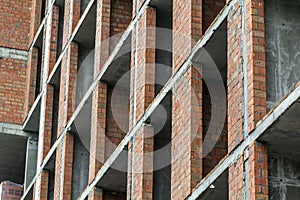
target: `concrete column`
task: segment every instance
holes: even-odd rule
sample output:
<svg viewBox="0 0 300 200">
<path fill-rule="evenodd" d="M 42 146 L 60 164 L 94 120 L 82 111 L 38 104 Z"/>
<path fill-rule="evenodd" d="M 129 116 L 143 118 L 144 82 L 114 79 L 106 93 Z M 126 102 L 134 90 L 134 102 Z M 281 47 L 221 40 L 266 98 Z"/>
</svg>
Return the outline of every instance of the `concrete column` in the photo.
<svg viewBox="0 0 300 200">
<path fill-rule="evenodd" d="M 38 142 L 37 138 L 29 137 L 27 143 L 26 159 L 25 168 L 25 172 L 24 189 L 26 190 L 27 186 L 28 187 L 36 173 L 37 160 Z"/>
</svg>

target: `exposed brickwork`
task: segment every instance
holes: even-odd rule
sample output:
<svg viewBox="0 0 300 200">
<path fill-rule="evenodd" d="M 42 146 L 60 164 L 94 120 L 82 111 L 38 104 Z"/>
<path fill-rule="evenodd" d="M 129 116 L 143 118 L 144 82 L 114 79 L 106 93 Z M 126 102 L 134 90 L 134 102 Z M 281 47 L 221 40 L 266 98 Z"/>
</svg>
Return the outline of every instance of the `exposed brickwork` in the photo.
<svg viewBox="0 0 300 200">
<path fill-rule="evenodd" d="M 39 187 L 37 192 L 36 190 L 36 186 L 34 189 L 34 194 L 37 193 L 38 193 L 38 195 L 36 199 L 35 197 L 37 196 L 33 196 L 33 199 L 46 200 L 48 199 L 48 188 L 49 176 L 49 172 L 45 170 L 43 170 L 40 176 L 41 177 L 37 182 L 39 183 L 40 187 Z"/>
<path fill-rule="evenodd" d="M 26 88 L 25 92 L 26 92 L 25 96 L 24 109 L 24 120 L 26 119 L 27 115 L 33 104 L 35 100 L 36 94 L 37 75 L 38 61 L 38 49 L 33 47 L 29 52 L 27 64 L 26 77 Z"/>
<path fill-rule="evenodd" d="M 204 155 L 203 160 L 203 177 L 205 177 L 219 162 L 227 153 L 227 143 L 228 139 L 227 132 L 227 119 L 226 117 L 224 126 L 220 136 L 218 134 L 214 135 L 212 132 L 208 137 L 213 141 L 217 140 L 217 141 L 213 148 L 208 155 Z M 203 102 L 202 100 L 203 106 L 203 140 L 207 135 L 206 136 L 209 126 L 211 130 L 217 130 L 218 127 L 210 127 L 215 123 L 211 123 L 212 110 L 211 104 L 211 100 L 209 92 L 207 87 L 206 84 L 203 84 Z M 223 119 L 224 116 L 221 116 L 216 119 Z M 219 122 L 218 125 L 219 125 L 223 122 Z"/>
<path fill-rule="evenodd" d="M 202 117 L 202 82 L 201 75 L 197 69 L 191 66 L 181 79 L 176 83 L 173 90 L 172 123 L 172 146 L 171 185 L 171 193 L 172 199 L 183 199 L 189 195 L 192 190 L 201 179 L 202 177 Z"/>
<path fill-rule="evenodd" d="M 248 119 L 249 132 L 255 128 L 256 124 L 266 113 L 266 58 L 265 35 L 264 10 L 264 0 L 246 0 L 246 10 L 248 11 L 246 17 L 246 31 L 248 58 L 248 88 L 249 98 L 248 105 L 249 121 Z"/>
<path fill-rule="evenodd" d="M 97 3 L 97 7 L 96 18 L 98 22 L 102 22 L 96 24 L 95 48 L 95 56 L 94 73 L 96 77 L 101 70 L 103 65 L 107 59 L 109 54 L 109 42 L 102 42 L 109 38 L 110 34 L 110 21 L 111 5 L 111 1 L 109 0 L 103 0 Z"/>
<path fill-rule="evenodd" d="M 57 54 L 58 35 L 59 21 L 59 7 L 54 5 L 52 10 L 51 29 L 50 49 L 49 64 L 49 71 L 48 69 L 49 74 L 51 73 L 54 66 L 56 62 Z"/>
<path fill-rule="evenodd" d="M 64 48 L 70 37 L 80 18 L 80 0 L 66 0 L 64 5 L 65 5 L 64 15 L 64 19 L 63 38 L 62 49 Z M 72 11 L 70 6 L 72 2 L 73 5 L 72 8 L 73 8 Z M 72 13 L 72 15 L 69 14 Z"/>
<path fill-rule="evenodd" d="M 71 133 L 67 133 L 64 138 L 63 141 L 58 147 L 56 151 L 56 155 L 55 174 L 55 178 L 54 195 L 54 199 L 71 199 L 72 179 L 72 171 L 73 155 L 74 141 L 74 137 Z"/>
<path fill-rule="evenodd" d="M 0 199 L 6 200 L 15 200 L 20 199 L 23 193 L 23 186 L 18 184 L 13 183 L 9 181 L 5 181 L 0 184 Z"/>
<path fill-rule="evenodd" d="M 119 33 L 123 32 L 126 29 L 132 18 L 132 0 L 111 0 L 111 19 L 110 24 L 111 22 L 110 31 L 110 35 L 112 36 Z"/>
<path fill-rule="evenodd" d="M 266 113 L 266 82 L 265 55 L 264 0 L 248 0 L 243 3 L 245 3 L 245 30 L 246 35 L 242 36 L 243 32 L 242 22 L 243 18 L 242 11 L 242 5 L 238 2 L 233 10 L 229 14 L 228 19 L 228 103 L 228 151 L 234 149 L 243 139 L 243 123 L 248 124 L 248 129 L 246 134 L 248 134 L 255 128 L 256 124 Z M 268 199 L 268 181 L 266 177 L 268 168 L 267 155 L 267 148 L 257 142 L 250 146 L 249 157 L 247 165 L 249 169 L 247 188 L 244 188 L 242 183 L 244 179 L 244 168 L 246 167 L 242 158 L 234 165 L 229 168 L 229 199 L 241 199 L 245 190 L 249 190 L 250 199 Z M 248 100 L 247 105 L 243 105 L 243 82 L 244 84 L 242 68 L 244 61 L 247 61 L 247 86 Z M 243 107 L 248 106 L 248 121 L 243 122 Z M 246 48 L 242 46 L 243 38 L 246 40 Z M 243 49 L 247 57 L 243 59 Z"/>
<path fill-rule="evenodd" d="M 102 166 L 105 159 L 105 141 L 106 119 L 107 96 L 107 84 L 103 83 L 99 83 L 97 88 L 93 91 L 92 102 L 92 110 L 91 127 L 91 131 L 90 154 L 89 177 L 89 184 L 95 177 L 95 176 L 99 170 Z M 93 199 L 91 196 L 93 196 L 92 194 L 89 199 Z M 97 199 L 97 198 L 94 197 L 94 199 Z"/>
<path fill-rule="evenodd" d="M 22 124 L 23 120 L 23 108 L 25 100 L 24 95 L 25 97 L 26 79 L 26 61 L 7 58 L 2 58 L 0 61 L 0 122 L 12 123 L 17 124 Z"/>
<path fill-rule="evenodd" d="M 228 96 L 228 147 L 229 153 L 243 138 L 243 126 L 242 117 L 243 95 L 243 85 L 242 60 L 242 55 L 241 46 L 242 40 L 241 35 L 242 19 L 240 3 L 237 3 L 234 10 L 231 11 L 228 16 L 228 25 L 227 23 L 228 31 L 228 39 L 227 37 L 228 45 L 228 50 L 227 54 L 228 60 L 228 74 L 227 78 Z"/>
<path fill-rule="evenodd" d="M 137 45 L 136 55 L 137 61 L 137 67 L 134 61 L 135 57 L 134 52 L 132 52 L 131 73 L 131 86 L 134 81 L 133 76 L 135 68 L 136 70 L 136 105 L 134 104 L 133 97 L 133 87 L 130 88 L 130 113 L 133 113 L 133 109 L 136 109 L 136 121 L 138 121 L 153 100 L 155 95 L 155 48 L 156 34 L 155 30 L 156 22 L 156 9 L 149 7 L 147 7 L 145 12 L 138 23 L 138 38 L 139 42 Z M 128 165 L 128 182 L 127 186 L 128 190 L 127 195 L 129 199 L 130 187 L 134 187 L 133 199 L 152 199 L 153 179 L 153 158 L 154 140 L 153 136 L 154 132 L 154 128 L 150 125 L 145 125 L 140 129 L 138 134 L 136 135 L 133 143 L 134 147 L 130 143 L 129 150 L 128 163 L 131 163 L 131 148 L 133 148 L 134 157 L 133 155 L 134 168 L 131 170 L 130 165 Z M 132 173 L 134 181 L 131 186 L 130 176 Z M 133 117 L 130 116 L 130 127 L 132 124 Z M 132 39 L 133 47 L 135 44 L 135 36 Z"/>
<path fill-rule="evenodd" d="M 232 200 L 240 200 L 245 199 L 244 194 L 245 194 L 244 181 L 244 160 L 242 155 L 233 165 L 229 166 L 229 172 L 228 179 L 229 189 L 228 187 L 229 195 L 229 199 Z"/>
<path fill-rule="evenodd" d="M 106 125 L 106 132 L 105 155 L 105 160 L 109 158 L 109 157 L 121 141 L 125 135 L 128 131 L 128 127 L 129 123 L 128 118 L 128 108 L 129 92 L 123 88 L 119 87 L 109 87 L 108 90 L 107 108 Z M 114 95 L 114 99 L 112 99 L 112 95 Z"/>
<path fill-rule="evenodd" d="M 117 37 L 114 35 L 119 34 L 118 36 L 121 36 L 121 33 L 125 31 L 130 22 L 132 18 L 132 4 L 133 0 L 112 0 L 111 3 L 111 13 L 110 26 L 110 36 L 115 36 L 110 44 L 110 51 L 112 51 L 118 41 L 118 38 L 114 38 Z"/>
<path fill-rule="evenodd" d="M 202 79 L 201 75 L 197 69 L 191 66 L 180 80 L 175 85 L 172 91 L 173 92 L 172 109 L 172 133 L 171 186 L 171 199 L 183 199 L 188 196 L 194 187 L 202 179 L 202 153 L 201 149 L 202 143 Z M 177 71 L 190 53 L 192 48 L 201 36 L 202 34 L 202 1 L 192 0 L 186 1 L 174 0 L 173 5 L 173 74 Z"/>
<path fill-rule="evenodd" d="M 31 0 L 22 0 L 14 2 L 7 0 L 1 1 L 0 11 L 1 15 L 0 22 L 0 46 L 5 47 L 26 50 L 28 49 L 29 41 L 30 24 L 31 14 Z"/>
<path fill-rule="evenodd" d="M 268 191 L 268 154 L 267 147 L 259 142 L 255 142 L 250 146 L 249 151 L 249 177 L 251 177 L 249 185 L 250 193 L 249 191 L 250 199 L 253 200 L 267 200 L 269 192 Z"/>
<path fill-rule="evenodd" d="M 78 44 L 72 42 L 68 52 L 64 58 L 62 62 L 61 70 L 60 93 L 59 104 L 58 127 L 58 137 L 62 133 L 63 129 L 67 123 L 73 113 L 75 109 L 76 87 L 76 82 L 78 63 Z M 56 152 L 55 179 L 55 185 L 54 190 L 55 198 L 71 199 L 72 168 L 73 156 L 74 136 L 68 133 L 64 138 L 64 143 L 60 144 Z"/>
<path fill-rule="evenodd" d="M 173 37 L 173 72 L 177 71 L 177 70 L 181 65 L 190 53 L 192 48 L 202 35 L 202 0 L 190 0 L 186 1 L 178 0 L 173 0 L 173 32 L 174 30 Z"/>
<path fill-rule="evenodd" d="M 203 5 L 203 28 L 202 26 L 204 33 L 216 17 L 221 10 L 225 5 L 226 4 L 226 0 L 202 0 Z"/>
<path fill-rule="evenodd" d="M 89 183 L 94 179 L 96 174 L 102 166 L 104 161 L 108 158 L 122 139 L 125 133 L 124 130 L 128 130 L 128 119 L 126 110 L 128 110 L 125 103 L 129 96 L 122 88 L 120 89 L 109 86 L 105 83 L 99 83 L 98 87 L 93 91 L 92 102 L 92 115 L 90 158 L 89 177 Z M 107 42 L 102 42 L 110 37 L 125 30 L 131 18 L 131 1 L 112 0 L 114 1 L 107 0 L 103 0 L 97 3 L 97 20 L 103 23 L 96 23 L 95 53 L 94 76 L 96 77 L 101 70 L 103 65 L 108 57 L 110 50 L 113 48 L 114 44 Z M 124 122 L 120 123 L 115 121 L 112 111 L 112 91 L 116 92 L 121 95 L 114 106 L 120 106 L 118 113 L 118 118 L 124 111 Z M 89 195 L 89 199 L 107 199 L 99 189 L 96 189 Z M 111 199 L 120 199 L 118 198 L 108 197 Z"/>
<path fill-rule="evenodd" d="M 31 44 L 33 40 L 39 27 L 41 23 L 42 11 L 42 1 L 40 0 L 32 0 L 31 3 L 31 15 L 30 32 L 30 42 Z"/>
</svg>

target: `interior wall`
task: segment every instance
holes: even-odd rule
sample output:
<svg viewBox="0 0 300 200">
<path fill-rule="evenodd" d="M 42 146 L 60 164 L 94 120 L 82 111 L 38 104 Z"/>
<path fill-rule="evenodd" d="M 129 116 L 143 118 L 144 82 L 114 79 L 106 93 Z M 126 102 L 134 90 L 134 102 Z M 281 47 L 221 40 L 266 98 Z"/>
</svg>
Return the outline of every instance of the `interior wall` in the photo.
<svg viewBox="0 0 300 200">
<path fill-rule="evenodd" d="M 266 39 L 267 85 L 267 108 L 269 109 L 273 108 L 276 103 L 281 100 L 282 97 L 287 94 L 294 84 L 300 80 L 300 54 L 299 50 L 300 46 L 300 20 L 299 16 L 300 10 L 300 0 L 265 0 L 265 17 Z"/>
<path fill-rule="evenodd" d="M 269 200 L 283 200 L 300 199 L 300 164 L 299 157 L 293 155 L 293 153 L 270 153 L 269 156 Z"/>
</svg>

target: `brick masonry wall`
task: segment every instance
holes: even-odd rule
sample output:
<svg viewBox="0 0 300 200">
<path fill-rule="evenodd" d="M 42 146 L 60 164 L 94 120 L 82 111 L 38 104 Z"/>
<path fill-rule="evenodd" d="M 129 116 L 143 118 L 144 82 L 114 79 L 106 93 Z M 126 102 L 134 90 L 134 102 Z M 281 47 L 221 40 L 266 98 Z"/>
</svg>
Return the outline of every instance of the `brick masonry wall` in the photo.
<svg viewBox="0 0 300 200">
<path fill-rule="evenodd" d="M 218 14 L 222 9 L 225 5 L 226 4 L 226 0 L 202 0 L 203 6 L 202 4 L 203 10 L 203 27 L 202 25 L 203 33 L 204 33 L 216 17 Z"/>
<path fill-rule="evenodd" d="M 265 34 L 264 9 L 264 0 L 247 0 L 246 3 L 247 16 L 246 17 L 246 35 L 248 58 L 248 89 L 249 97 L 248 106 L 249 120 L 248 118 L 249 130 L 247 131 L 251 132 L 255 128 L 256 124 L 266 113 L 266 57 Z"/>
<path fill-rule="evenodd" d="M 2 58 L 0 61 L 0 122 L 19 124 L 22 124 L 24 115 L 23 112 L 23 108 L 25 100 L 24 95 L 25 97 L 26 81 L 26 61 L 22 60 L 18 60 L 9 58 Z"/>
<path fill-rule="evenodd" d="M 3 47 L 13 48 L 17 49 L 26 50 L 28 49 L 29 41 L 30 24 L 31 14 L 31 0 L 22 0 L 14 2 L 9 0 L 5 0 L 1 2 L 0 11 L 1 15 L 0 20 L 0 46 Z"/>
<path fill-rule="evenodd" d="M 68 54 L 65 55 L 62 62 L 61 69 L 62 73 L 61 73 L 59 106 L 58 129 L 58 136 L 60 136 L 61 132 L 72 115 L 75 109 L 76 87 L 76 80 L 78 64 L 78 44 L 72 42 L 69 48 Z M 71 197 L 72 170 L 73 156 L 74 137 L 71 133 L 67 133 L 63 141 L 59 146 L 56 152 L 55 178 L 55 182 L 54 193 L 56 198 L 70 199 Z"/>
<path fill-rule="evenodd" d="M 202 80 L 201 75 L 196 68 L 191 66 L 184 74 L 183 78 L 176 83 L 173 89 L 172 114 L 172 140 L 171 191 L 171 199 L 183 199 L 189 195 L 192 190 L 201 179 L 202 177 L 202 153 L 201 149 L 202 143 Z M 202 1 L 191 0 L 187 1 L 173 0 L 173 7 L 173 73 L 175 73 L 190 53 L 192 48 L 201 36 L 202 34 Z"/>
<path fill-rule="evenodd" d="M 217 139 L 217 141 L 215 145 L 208 155 L 204 156 L 203 159 L 203 177 L 205 177 L 219 162 L 227 153 L 227 145 L 228 138 L 227 133 L 228 135 L 227 126 L 227 119 L 226 117 L 225 122 L 223 129 L 219 138 L 213 138 L 215 137 L 213 134 L 210 136 L 212 140 Z M 211 119 L 212 112 L 211 107 L 211 98 L 210 98 L 208 89 L 206 85 L 207 84 L 203 84 L 203 136 L 203 140 L 206 136 L 207 132 L 210 125 L 212 126 Z M 210 127 L 213 128 L 217 129 L 217 127 Z M 222 119 L 223 115 L 221 118 Z"/>
<path fill-rule="evenodd" d="M 29 35 L 30 37 L 29 41 L 31 44 L 41 23 L 42 13 L 42 1 L 40 0 L 32 0 L 31 3 L 31 18 L 30 29 L 30 33 Z"/>
<path fill-rule="evenodd" d="M 34 47 L 29 51 L 29 52 L 27 64 L 26 77 L 26 88 L 25 93 L 24 108 L 24 112 L 23 117 L 24 115 L 24 122 L 35 100 L 36 94 L 37 73 L 38 63 L 38 49 Z"/>
<path fill-rule="evenodd" d="M 131 77 L 130 100 L 130 127 L 131 127 L 133 119 L 131 115 L 134 108 L 136 111 L 136 122 L 140 119 L 143 114 L 154 98 L 155 94 L 155 52 L 156 34 L 155 30 L 156 22 L 156 8 L 147 7 L 145 12 L 140 19 L 138 23 L 138 42 L 136 51 L 137 57 L 132 50 L 131 59 Z M 128 159 L 128 173 L 127 194 L 127 198 L 129 198 L 131 193 L 130 188 L 133 187 L 133 199 L 152 199 L 153 179 L 153 158 L 154 140 L 153 136 L 154 132 L 154 128 L 150 125 L 144 125 L 138 132 L 138 133 L 134 138 L 134 144 L 130 143 L 128 150 L 129 154 Z M 133 97 L 133 84 L 134 80 L 133 78 L 134 70 L 136 70 L 136 105 L 134 104 Z M 135 34 L 132 38 L 132 47 L 135 47 Z M 134 161 L 134 168 L 131 170 L 131 161 Z M 137 58 L 137 66 L 135 66 L 134 58 Z M 131 148 L 133 148 L 133 160 L 131 153 Z M 131 174 L 134 180 L 132 185 L 131 178 Z"/>
<path fill-rule="evenodd" d="M 20 199 L 23 193 L 23 186 L 18 184 L 13 183 L 9 181 L 5 181 L 0 184 L 0 199 L 7 200 L 11 200 Z"/>
<path fill-rule="evenodd" d="M 228 50 L 227 54 L 228 60 L 228 74 L 227 78 L 228 96 L 228 148 L 229 152 L 241 142 L 243 138 L 242 116 L 243 94 L 243 83 L 242 76 L 243 78 L 242 69 L 242 55 L 241 46 L 242 40 L 241 31 L 242 23 L 241 8 L 239 3 L 237 3 L 234 10 L 231 11 L 228 16 L 229 21 L 228 22 L 228 36 L 227 40 L 228 44 Z"/>
<path fill-rule="evenodd" d="M 268 193 L 269 195 L 268 186 L 268 154 L 267 148 L 265 145 L 258 142 L 255 142 L 250 146 L 249 151 L 249 177 L 251 177 L 249 183 L 249 189 L 250 189 L 249 193 L 250 197 L 249 199 L 254 200 L 259 200 L 268 199 Z"/>
<path fill-rule="evenodd" d="M 110 155 L 122 139 L 125 133 L 124 130 L 128 130 L 128 113 L 124 113 L 124 118 L 125 122 L 121 125 L 116 123 L 112 111 L 111 98 L 114 87 L 105 83 L 99 83 L 98 87 L 93 91 L 92 102 L 92 113 L 90 157 L 89 178 L 89 183 L 94 179 L 96 174 L 100 169 L 104 162 Z M 97 21 L 102 23 L 96 23 L 95 49 L 95 53 L 94 76 L 97 76 L 101 69 L 114 45 L 113 43 L 103 42 L 111 36 L 123 32 L 127 27 L 131 19 L 131 12 L 132 6 L 130 1 L 112 0 L 114 1 L 107 0 L 103 0 L 97 3 Z M 124 101 L 128 100 L 129 96 L 121 87 L 120 89 L 116 89 L 120 95 L 116 106 L 120 106 L 121 111 L 117 114 L 121 114 L 123 110 L 128 112 L 128 108 L 124 107 Z M 89 199 L 106 199 L 105 195 L 103 196 L 102 191 L 94 187 L 94 191 L 89 195 Z M 113 199 L 118 199 L 120 198 L 110 196 Z"/>
<path fill-rule="evenodd" d="M 228 152 L 232 151 L 243 139 L 243 123 L 248 123 L 247 135 L 255 128 L 256 124 L 266 113 L 266 97 L 265 46 L 264 23 L 264 0 L 245 0 L 245 30 L 246 35 L 242 36 L 242 8 L 240 2 L 236 4 L 235 9 L 230 12 L 228 18 L 228 49 Z M 250 199 L 268 199 L 268 181 L 266 177 L 268 165 L 267 162 L 267 147 L 257 143 L 250 145 L 249 152 L 249 156 L 247 163 L 249 170 L 247 181 L 247 188 L 242 184 L 245 178 L 245 174 L 246 164 L 242 156 L 236 163 L 229 167 L 229 199 L 242 199 L 245 192 L 250 195 Z M 243 122 L 243 88 L 243 74 L 242 69 L 243 61 L 247 62 L 247 86 L 248 100 L 247 104 L 248 112 L 248 121 Z M 245 53 L 247 57 L 243 60 L 242 49 L 243 36 L 247 42 L 246 44 Z"/>
</svg>

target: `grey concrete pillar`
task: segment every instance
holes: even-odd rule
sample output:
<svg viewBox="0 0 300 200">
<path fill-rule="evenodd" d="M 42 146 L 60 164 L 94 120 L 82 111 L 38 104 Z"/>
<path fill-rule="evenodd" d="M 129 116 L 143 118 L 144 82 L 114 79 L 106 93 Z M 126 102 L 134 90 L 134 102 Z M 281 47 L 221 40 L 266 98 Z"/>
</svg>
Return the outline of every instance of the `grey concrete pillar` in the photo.
<svg viewBox="0 0 300 200">
<path fill-rule="evenodd" d="M 25 172 L 24 187 L 25 191 L 27 187 L 28 187 L 36 173 L 37 159 L 38 141 L 38 139 L 34 137 L 29 137 L 27 141 L 26 157 L 25 168 Z"/>
</svg>

